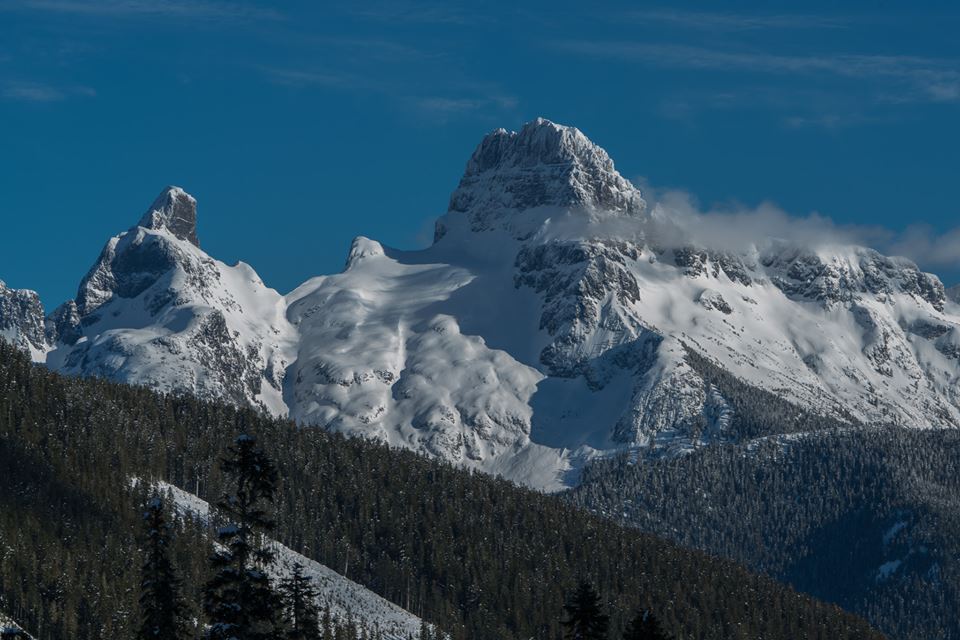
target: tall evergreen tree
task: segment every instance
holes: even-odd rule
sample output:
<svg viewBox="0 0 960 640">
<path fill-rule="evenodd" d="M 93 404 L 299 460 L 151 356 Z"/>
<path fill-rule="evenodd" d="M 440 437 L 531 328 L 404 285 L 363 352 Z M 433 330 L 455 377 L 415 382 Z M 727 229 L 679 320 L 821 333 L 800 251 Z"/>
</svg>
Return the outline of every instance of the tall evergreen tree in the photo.
<svg viewBox="0 0 960 640">
<path fill-rule="evenodd" d="M 606 640 L 608 632 L 609 617 L 603 612 L 598 594 L 587 581 L 581 580 L 578 586 L 564 606 L 566 618 L 562 623 L 566 630 L 565 637 L 571 640 Z"/>
<path fill-rule="evenodd" d="M 218 506 L 232 521 L 219 529 L 217 533 L 221 548 L 211 557 L 215 574 L 204 589 L 204 609 L 210 625 L 207 634 L 208 640 L 273 640 L 278 634 L 277 614 L 280 608 L 280 602 L 265 571 L 275 558 L 273 552 L 264 546 L 262 533 L 273 529 L 274 523 L 268 512 L 266 503 L 273 503 L 277 479 L 276 469 L 251 435 L 240 435 L 228 450 L 229 456 L 221 461 L 221 470 L 230 478 L 233 491 L 221 499 Z"/>
<path fill-rule="evenodd" d="M 148 501 L 143 517 L 146 534 L 145 558 L 141 572 L 141 593 L 139 598 L 141 622 L 136 637 L 140 640 L 175 640 L 185 637 L 185 623 L 186 611 L 181 594 L 181 582 L 175 572 L 170 555 L 171 538 L 170 527 L 164 516 L 164 503 L 158 495 Z"/>
<path fill-rule="evenodd" d="M 651 611 L 644 611 L 637 614 L 626 629 L 624 636 L 624 640 L 670 640 L 670 637 L 663 629 L 658 618 Z"/>
<path fill-rule="evenodd" d="M 318 592 L 309 576 L 304 574 L 302 566 L 298 563 L 293 565 L 292 574 L 281 583 L 279 589 L 284 607 L 286 627 L 285 636 L 286 640 L 321 640 L 319 613 L 317 602 Z"/>
</svg>

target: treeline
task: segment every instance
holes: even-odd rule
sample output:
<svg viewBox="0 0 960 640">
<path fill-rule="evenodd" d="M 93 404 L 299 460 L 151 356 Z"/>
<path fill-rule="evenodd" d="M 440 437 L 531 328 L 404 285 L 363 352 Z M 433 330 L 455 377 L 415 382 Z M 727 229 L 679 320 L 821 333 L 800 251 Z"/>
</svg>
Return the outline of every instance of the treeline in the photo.
<svg viewBox="0 0 960 640">
<path fill-rule="evenodd" d="M 139 546 L 136 533 L 143 497 L 130 488 L 130 476 L 166 480 L 209 499 L 226 493 L 230 481 L 214 462 L 238 434 L 255 434 L 279 470 L 275 537 L 282 543 L 331 567 L 445 630 L 454 639 L 560 638 L 563 633 L 561 610 L 568 592 L 582 579 L 592 582 L 610 615 L 609 632 L 620 637 L 638 611 L 655 610 L 665 631 L 678 638 L 881 638 L 862 620 L 725 561 L 692 551 L 586 513 L 563 501 L 405 452 L 263 417 L 253 412 L 91 379 L 66 379 L 34 365 L 13 348 L 0 344 L 0 465 L 9 472 L 0 474 L 0 606 L 40 639 L 131 637 L 137 608 Z M 206 532 L 186 521 L 180 522 L 171 548 L 186 589 L 198 603 L 200 587 L 210 578 Z"/>
</svg>

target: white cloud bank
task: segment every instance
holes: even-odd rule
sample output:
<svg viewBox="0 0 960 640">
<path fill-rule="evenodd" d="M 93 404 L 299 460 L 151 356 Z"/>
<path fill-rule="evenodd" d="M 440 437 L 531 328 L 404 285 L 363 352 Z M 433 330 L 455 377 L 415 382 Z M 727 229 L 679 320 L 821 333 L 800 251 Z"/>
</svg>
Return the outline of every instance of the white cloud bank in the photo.
<svg viewBox="0 0 960 640">
<path fill-rule="evenodd" d="M 873 248 L 886 255 L 906 257 L 926 269 L 960 269 L 960 226 L 939 234 L 931 225 L 919 224 L 896 230 L 877 225 L 840 224 L 830 218 L 814 213 L 804 216 L 792 215 L 772 203 L 764 203 L 752 208 L 713 209 L 703 210 L 689 193 L 676 190 L 657 192 L 648 189 L 646 193 L 652 205 L 657 233 L 669 241 L 686 241 L 705 248 L 734 252 L 746 252 L 776 238 L 799 246 L 816 250 L 843 245 L 858 245 Z"/>
</svg>

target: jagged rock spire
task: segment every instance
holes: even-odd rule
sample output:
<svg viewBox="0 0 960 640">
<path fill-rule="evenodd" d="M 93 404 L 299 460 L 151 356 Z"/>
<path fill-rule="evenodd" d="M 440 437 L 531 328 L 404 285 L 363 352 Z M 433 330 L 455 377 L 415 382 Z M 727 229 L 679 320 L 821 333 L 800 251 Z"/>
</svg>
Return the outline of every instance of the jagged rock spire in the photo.
<svg viewBox="0 0 960 640">
<path fill-rule="evenodd" d="M 196 212 L 197 204 L 196 199 L 179 187 L 169 186 L 163 190 L 140 220 L 138 226 L 156 230 L 165 229 L 180 239 L 186 240 L 199 247 L 196 231 L 197 216 Z"/>
</svg>

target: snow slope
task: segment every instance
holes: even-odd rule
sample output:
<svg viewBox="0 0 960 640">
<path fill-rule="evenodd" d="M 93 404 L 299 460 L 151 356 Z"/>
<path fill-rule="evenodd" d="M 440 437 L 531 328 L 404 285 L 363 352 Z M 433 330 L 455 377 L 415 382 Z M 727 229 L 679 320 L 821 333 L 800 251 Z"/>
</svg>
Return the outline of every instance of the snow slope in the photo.
<svg viewBox="0 0 960 640">
<path fill-rule="evenodd" d="M 10 617 L 1 612 L 0 613 L 0 635 L 7 633 L 12 633 L 18 631 L 22 633 L 21 637 L 32 640 L 33 636 L 29 634 Z"/>
<path fill-rule="evenodd" d="M 311 578 L 319 593 L 318 605 L 329 607 L 332 617 L 337 621 L 345 623 L 349 620 L 360 624 L 370 631 L 379 630 L 386 640 L 406 640 L 411 637 L 418 637 L 422 624 L 421 619 L 325 566 L 298 553 L 274 540 L 269 540 L 268 544 L 276 554 L 276 563 L 267 570 L 272 581 L 279 581 L 289 576 L 296 564 L 301 566 L 303 574 Z M 153 486 L 168 497 L 180 516 L 196 518 L 204 522 L 209 522 L 211 514 L 210 505 L 195 495 L 163 481 L 156 481 Z"/>
<path fill-rule="evenodd" d="M 607 153 L 577 130 L 538 118 L 518 132 L 493 131 L 476 149 L 427 250 L 399 252 L 368 238 L 355 239 L 343 273 L 312 278 L 284 297 L 264 285 L 248 265 L 226 266 L 201 251 L 196 236 L 196 202 L 179 188 L 166 189 L 134 228 L 110 240 L 78 291 L 77 299 L 60 306 L 46 321 L 47 344 L 33 345 L 37 358 L 68 374 L 93 375 L 257 406 L 302 423 L 410 448 L 547 491 L 575 484 L 579 466 L 593 456 L 624 449 L 671 453 L 734 438 L 728 402 L 689 363 L 691 350 L 752 386 L 845 422 L 955 428 L 960 425 L 960 297 L 906 259 L 886 257 L 866 247 L 766 238 L 737 251 L 709 246 L 668 201 L 650 203 L 615 168 Z M 0 327 L 16 326 L 17 336 L 35 335 L 35 314 L 0 305 Z"/>
</svg>

